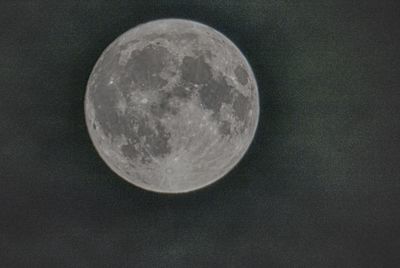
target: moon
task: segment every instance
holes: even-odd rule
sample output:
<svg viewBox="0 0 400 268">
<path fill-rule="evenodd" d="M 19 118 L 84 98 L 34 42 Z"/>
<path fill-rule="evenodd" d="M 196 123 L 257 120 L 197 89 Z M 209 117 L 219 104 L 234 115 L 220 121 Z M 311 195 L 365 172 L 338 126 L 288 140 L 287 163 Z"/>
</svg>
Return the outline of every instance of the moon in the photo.
<svg viewBox="0 0 400 268">
<path fill-rule="evenodd" d="M 248 149 L 254 137 L 259 119 L 259 95 L 255 76 L 247 60 L 238 48 L 226 36 L 214 29 L 201 23 L 182 19 L 162 19 L 141 24 L 122 34 L 105 49 L 92 70 L 86 89 L 84 108 L 89 135 L 99 155 L 114 172 L 127 181 L 146 190 L 163 193 L 182 193 L 196 190 L 211 184 L 226 175 L 242 158 Z"/>
</svg>

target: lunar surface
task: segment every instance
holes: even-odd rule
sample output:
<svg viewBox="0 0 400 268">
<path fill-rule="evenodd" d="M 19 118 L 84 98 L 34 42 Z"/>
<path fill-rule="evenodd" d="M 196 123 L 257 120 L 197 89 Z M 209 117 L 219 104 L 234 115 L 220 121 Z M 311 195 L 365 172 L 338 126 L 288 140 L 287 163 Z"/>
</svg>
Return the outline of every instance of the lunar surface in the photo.
<svg viewBox="0 0 400 268">
<path fill-rule="evenodd" d="M 123 34 L 107 47 L 97 62 L 89 78 L 85 99 L 85 113 L 88 130 L 94 145 L 101 157 L 112 170 L 129 182 L 147 190 L 166 193 L 177 193 L 193 191 L 215 182 L 229 172 L 240 160 L 248 149 L 256 131 L 259 115 L 259 96 L 255 77 L 246 59 L 237 47 L 221 33 L 201 23 L 178 19 L 162 19 L 142 24 Z"/>
</svg>

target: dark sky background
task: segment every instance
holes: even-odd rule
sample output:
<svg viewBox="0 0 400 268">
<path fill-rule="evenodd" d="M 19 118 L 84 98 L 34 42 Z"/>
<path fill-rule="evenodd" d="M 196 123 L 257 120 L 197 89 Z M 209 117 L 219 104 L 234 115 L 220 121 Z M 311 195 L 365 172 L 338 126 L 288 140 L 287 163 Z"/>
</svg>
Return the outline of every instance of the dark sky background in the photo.
<svg viewBox="0 0 400 268">
<path fill-rule="evenodd" d="M 282 0 L 234 1 L 153 1 L 43 1 L 1 0 L 0 5 L 0 267 L 400 267 L 400 4 L 396 1 L 286 1 Z M 140 23 L 168 17 L 193 19 L 211 26 L 228 36 L 244 53 L 252 66 L 259 85 L 261 108 L 260 122 L 254 142 L 240 164 L 223 179 L 201 191 L 180 195 L 163 195 L 147 192 L 129 184 L 112 172 L 97 154 L 86 131 L 83 108 L 85 88 L 91 70 L 101 53 L 117 36 Z"/>
</svg>

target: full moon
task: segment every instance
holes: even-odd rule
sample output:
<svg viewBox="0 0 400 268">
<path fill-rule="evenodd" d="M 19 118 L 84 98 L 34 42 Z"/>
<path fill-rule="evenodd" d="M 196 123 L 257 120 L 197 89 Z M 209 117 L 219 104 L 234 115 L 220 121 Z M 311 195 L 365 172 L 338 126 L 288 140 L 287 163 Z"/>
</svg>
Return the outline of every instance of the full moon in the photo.
<svg viewBox="0 0 400 268">
<path fill-rule="evenodd" d="M 87 86 L 84 105 L 87 128 L 94 146 L 105 163 L 118 175 L 132 184 L 150 191 L 166 193 L 182 193 L 199 189 L 216 181 L 228 173 L 243 157 L 250 145 L 256 132 L 259 116 L 259 95 L 256 81 L 252 69 L 243 54 L 226 36 L 214 29 L 201 23 L 179 19 L 162 19 L 141 24 L 122 34 L 105 49 L 92 70 Z"/>
</svg>

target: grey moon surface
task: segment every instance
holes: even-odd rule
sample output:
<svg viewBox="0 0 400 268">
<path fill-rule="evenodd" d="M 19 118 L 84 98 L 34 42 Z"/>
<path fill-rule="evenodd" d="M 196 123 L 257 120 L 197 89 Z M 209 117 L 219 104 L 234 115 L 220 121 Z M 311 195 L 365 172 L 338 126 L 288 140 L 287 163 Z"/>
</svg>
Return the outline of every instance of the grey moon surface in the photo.
<svg viewBox="0 0 400 268">
<path fill-rule="evenodd" d="M 90 137 L 97 151 L 108 166 L 122 178 L 137 186 L 150 191 L 166 193 L 181 193 L 196 190 L 208 185 L 223 177 L 237 164 L 247 151 L 254 137 L 259 119 L 259 96 L 257 84 L 252 69 L 241 51 L 225 36 L 213 28 L 197 22 L 179 19 L 162 19 L 141 24 L 122 34 L 105 49 L 92 70 L 87 86 L 84 105 L 86 122 Z"/>
</svg>

